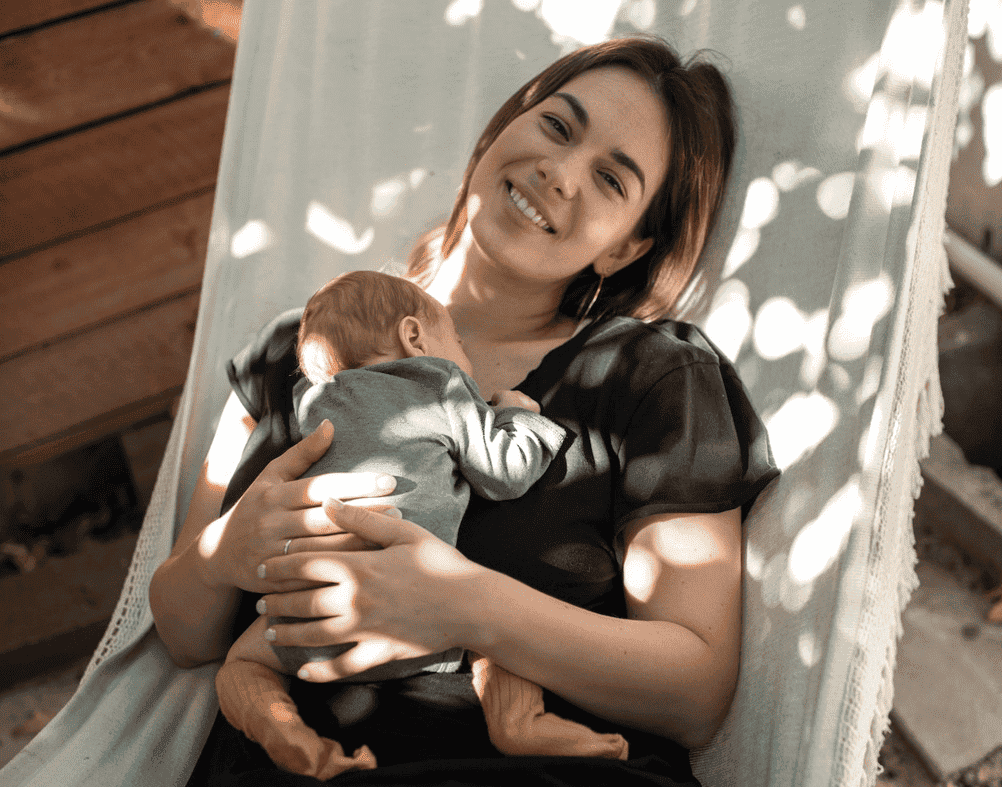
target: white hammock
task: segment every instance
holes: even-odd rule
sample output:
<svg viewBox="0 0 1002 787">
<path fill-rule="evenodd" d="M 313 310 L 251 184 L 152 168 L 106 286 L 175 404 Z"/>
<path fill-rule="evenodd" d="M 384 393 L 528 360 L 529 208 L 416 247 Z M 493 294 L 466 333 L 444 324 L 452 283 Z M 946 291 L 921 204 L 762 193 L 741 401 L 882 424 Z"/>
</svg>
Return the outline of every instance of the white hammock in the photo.
<svg viewBox="0 0 1002 787">
<path fill-rule="evenodd" d="M 722 221 L 706 253 L 708 268 L 686 310 L 734 358 L 767 424 L 784 474 L 759 500 L 747 524 L 743 661 L 736 701 L 714 744 L 693 756 L 697 775 L 707 787 L 873 785 L 892 697 L 892 675 L 901 611 L 916 583 L 910 516 L 930 433 L 938 430 L 941 407 L 936 366 L 935 323 L 948 277 L 941 237 L 966 22 L 966 0 L 802 0 L 396 0 L 248 0 L 244 8 L 193 355 L 181 407 L 115 617 L 71 702 L 0 774 L 4 785 L 183 785 L 216 714 L 213 665 L 187 671 L 174 668 L 153 629 L 146 592 L 152 572 L 169 552 L 228 389 L 223 365 L 273 314 L 304 301 L 319 283 L 340 271 L 402 261 L 413 239 L 449 210 L 474 140 L 494 110 L 523 82 L 568 49 L 618 33 L 656 32 L 687 54 L 706 46 L 717 50 L 735 88 L 742 132 L 737 166 Z"/>
</svg>

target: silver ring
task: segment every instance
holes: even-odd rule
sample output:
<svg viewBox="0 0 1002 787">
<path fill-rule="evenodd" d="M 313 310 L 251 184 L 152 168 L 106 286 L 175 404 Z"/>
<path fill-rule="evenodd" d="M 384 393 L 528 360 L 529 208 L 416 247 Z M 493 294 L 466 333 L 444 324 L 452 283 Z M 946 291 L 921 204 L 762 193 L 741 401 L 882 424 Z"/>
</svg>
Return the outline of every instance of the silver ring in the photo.
<svg viewBox="0 0 1002 787">
<path fill-rule="evenodd" d="M 283 555 L 288 555 L 289 549 L 293 539 L 289 538 L 286 542 L 283 551 Z"/>
</svg>

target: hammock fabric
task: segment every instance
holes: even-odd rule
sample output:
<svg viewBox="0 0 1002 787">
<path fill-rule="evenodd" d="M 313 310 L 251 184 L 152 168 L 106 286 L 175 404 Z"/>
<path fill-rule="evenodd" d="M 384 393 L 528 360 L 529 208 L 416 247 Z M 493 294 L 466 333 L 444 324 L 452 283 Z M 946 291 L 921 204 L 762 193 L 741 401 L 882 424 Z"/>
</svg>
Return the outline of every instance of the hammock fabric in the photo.
<svg viewBox="0 0 1002 787">
<path fill-rule="evenodd" d="M 109 628 L 70 704 L 0 774 L 7 785 L 183 785 L 217 712 L 213 664 L 192 670 L 175 669 L 152 627 L 147 588 L 153 571 L 169 553 L 228 389 L 223 365 L 273 315 L 304 302 L 320 283 L 338 272 L 402 261 L 415 237 L 446 216 L 476 137 L 495 109 L 523 82 L 568 50 L 618 33 L 657 32 L 684 54 L 712 47 L 734 87 L 742 127 L 737 166 L 721 222 L 705 254 L 706 268 L 680 315 L 697 322 L 733 357 L 767 426 L 784 475 L 761 496 L 747 523 L 743 658 L 737 697 L 714 743 L 693 755 L 695 773 L 707 787 L 873 785 L 892 700 L 892 676 L 901 612 L 917 582 L 910 518 L 920 479 L 918 464 L 941 420 L 934 326 L 949 279 L 941 239 L 966 23 L 966 0 L 845 0 L 840 3 L 745 0 L 376 0 L 248 0 L 244 8 L 193 355 L 183 399 L 122 596 Z"/>
</svg>

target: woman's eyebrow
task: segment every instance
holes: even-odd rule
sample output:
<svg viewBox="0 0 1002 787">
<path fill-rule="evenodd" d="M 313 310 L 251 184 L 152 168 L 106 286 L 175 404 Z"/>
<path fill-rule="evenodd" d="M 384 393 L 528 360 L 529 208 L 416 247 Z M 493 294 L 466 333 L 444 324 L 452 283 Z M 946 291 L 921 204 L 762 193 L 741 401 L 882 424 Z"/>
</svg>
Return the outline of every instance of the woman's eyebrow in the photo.
<svg viewBox="0 0 1002 787">
<path fill-rule="evenodd" d="M 574 95 L 563 92 L 558 92 L 553 95 L 564 100 L 568 105 L 578 122 L 583 128 L 587 128 L 589 121 L 589 116 L 587 111 L 581 103 Z M 610 153 L 613 160 L 632 171 L 639 180 L 643 194 L 645 187 L 645 180 L 642 170 L 632 158 L 617 148 Z"/>
</svg>

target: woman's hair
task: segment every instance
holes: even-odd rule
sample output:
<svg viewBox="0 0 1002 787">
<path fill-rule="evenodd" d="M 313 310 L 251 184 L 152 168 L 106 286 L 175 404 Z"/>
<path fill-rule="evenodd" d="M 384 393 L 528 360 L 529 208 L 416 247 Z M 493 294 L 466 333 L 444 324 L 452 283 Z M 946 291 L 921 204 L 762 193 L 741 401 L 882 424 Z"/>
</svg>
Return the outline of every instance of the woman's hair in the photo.
<svg viewBox="0 0 1002 787">
<path fill-rule="evenodd" d="M 341 370 L 362 367 L 375 357 L 392 350 L 395 344 L 397 327 L 404 317 L 415 316 L 435 325 L 441 317 L 433 299 L 414 283 L 398 277 L 372 271 L 353 271 L 337 277 L 323 285 L 309 300 L 300 322 L 297 347 L 297 358 L 303 373 L 313 384 L 328 381 Z"/>
<path fill-rule="evenodd" d="M 465 172 L 451 216 L 444 226 L 423 235 L 410 254 L 407 275 L 426 285 L 434 275 L 439 263 L 453 251 L 466 225 L 466 205 L 471 177 L 480 159 L 511 121 L 558 91 L 566 82 L 591 69 L 618 65 L 632 70 L 646 81 L 663 101 L 668 131 L 668 156 L 666 176 L 636 228 L 641 238 L 654 238 L 652 248 L 638 260 L 605 280 L 590 312 L 592 316 L 630 315 L 643 319 L 659 318 L 669 312 L 689 282 L 721 204 L 736 145 L 735 111 L 728 83 L 716 66 L 702 60 L 699 52 L 684 64 L 672 48 L 660 38 L 649 36 L 615 39 L 582 48 L 560 59 L 523 86 L 498 110 L 479 138 Z M 578 275 L 566 289 L 559 309 L 560 313 L 576 319 L 595 292 L 599 279 L 591 266 Z"/>
</svg>

